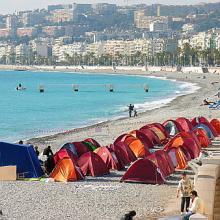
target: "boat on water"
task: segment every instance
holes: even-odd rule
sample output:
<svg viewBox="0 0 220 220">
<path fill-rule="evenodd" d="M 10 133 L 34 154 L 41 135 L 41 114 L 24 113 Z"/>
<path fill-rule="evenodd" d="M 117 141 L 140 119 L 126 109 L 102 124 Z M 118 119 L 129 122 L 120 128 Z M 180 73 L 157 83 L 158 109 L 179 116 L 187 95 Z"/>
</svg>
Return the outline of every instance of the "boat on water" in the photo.
<svg viewBox="0 0 220 220">
<path fill-rule="evenodd" d="M 27 71 L 27 69 L 20 68 L 16 68 L 16 69 L 13 70 L 15 71 Z"/>
<path fill-rule="evenodd" d="M 26 90 L 26 87 L 24 87 L 20 84 L 15 88 L 17 91 L 21 91 Z"/>
<path fill-rule="evenodd" d="M 21 91 L 26 90 L 26 88 L 24 87 L 16 87 L 16 90 Z"/>
</svg>

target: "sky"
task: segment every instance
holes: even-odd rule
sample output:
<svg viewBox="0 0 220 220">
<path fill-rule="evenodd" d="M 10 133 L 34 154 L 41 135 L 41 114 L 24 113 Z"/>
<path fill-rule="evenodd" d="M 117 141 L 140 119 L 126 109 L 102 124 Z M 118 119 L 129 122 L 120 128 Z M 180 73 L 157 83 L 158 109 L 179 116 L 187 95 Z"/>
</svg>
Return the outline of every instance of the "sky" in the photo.
<svg viewBox="0 0 220 220">
<path fill-rule="evenodd" d="M 124 5 L 129 4 L 127 5 L 136 4 L 143 4 L 141 3 L 148 4 L 148 5 L 157 3 L 164 4 L 195 4 L 203 2 L 209 3 L 212 2 L 219 2 L 220 0 L 168 0 L 0 0 L 0 13 L 3 14 L 12 13 L 16 11 L 37 9 L 38 8 L 46 8 L 48 4 L 49 5 L 54 4 L 66 4 L 75 2 L 76 3 L 82 3 L 80 4 L 87 3 L 98 3 L 103 2 L 116 4 L 120 5 Z"/>
</svg>

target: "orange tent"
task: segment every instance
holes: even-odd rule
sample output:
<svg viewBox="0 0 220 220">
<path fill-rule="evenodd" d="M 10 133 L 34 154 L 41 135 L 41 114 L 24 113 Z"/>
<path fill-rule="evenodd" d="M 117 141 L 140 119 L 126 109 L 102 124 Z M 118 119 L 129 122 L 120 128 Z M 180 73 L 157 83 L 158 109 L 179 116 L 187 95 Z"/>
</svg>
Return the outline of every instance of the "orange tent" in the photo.
<svg viewBox="0 0 220 220">
<path fill-rule="evenodd" d="M 75 181 L 84 179 L 84 177 L 81 172 L 80 168 L 76 166 L 70 158 L 64 158 L 59 161 L 54 169 L 50 175 L 50 177 L 54 179 L 55 181 L 64 182 L 71 181 Z"/>
<path fill-rule="evenodd" d="M 144 146 L 139 139 L 135 139 L 128 145 L 129 147 L 133 152 L 137 158 L 142 158 L 148 155 L 148 152 Z"/>
<path fill-rule="evenodd" d="M 183 152 L 182 152 L 180 148 L 169 148 L 167 152 L 171 159 L 173 163 L 177 170 L 178 169 L 185 169 L 187 166 L 187 162 Z"/>
<path fill-rule="evenodd" d="M 135 137 L 130 134 L 124 134 L 120 136 L 116 139 L 115 143 L 119 142 L 120 141 L 126 144 L 132 151 L 137 158 L 142 158 L 150 154 L 149 150 L 148 149 L 141 141 L 141 140 Z"/>
<path fill-rule="evenodd" d="M 210 123 L 215 129 L 218 135 L 220 135 L 220 121 L 217 119 L 212 119 Z"/>
<path fill-rule="evenodd" d="M 137 158 L 143 158 L 148 155 L 150 154 L 149 150 L 145 147 L 143 143 L 137 138 L 136 138 L 131 135 L 127 135 L 127 136 L 124 141 L 129 147 L 133 152 Z"/>
</svg>

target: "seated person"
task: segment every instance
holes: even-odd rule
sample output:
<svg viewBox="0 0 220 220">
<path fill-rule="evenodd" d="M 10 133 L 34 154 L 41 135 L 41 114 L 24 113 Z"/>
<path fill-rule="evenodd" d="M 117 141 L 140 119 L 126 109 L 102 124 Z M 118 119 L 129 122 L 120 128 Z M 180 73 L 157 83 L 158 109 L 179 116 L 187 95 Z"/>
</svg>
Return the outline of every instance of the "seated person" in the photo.
<svg viewBox="0 0 220 220">
<path fill-rule="evenodd" d="M 194 191 L 194 189 L 191 193 L 191 203 L 192 201 L 190 208 L 188 208 L 188 212 L 187 213 L 183 218 L 183 220 L 189 220 L 190 216 L 197 213 L 204 214 L 204 206 L 203 202 L 198 196 L 197 191 Z"/>
<path fill-rule="evenodd" d="M 210 101 L 209 101 L 206 99 L 203 100 L 203 105 L 209 105 L 215 103 Z"/>
<path fill-rule="evenodd" d="M 51 157 L 50 155 L 44 163 L 44 165 L 46 173 L 47 174 L 49 175 L 53 170 L 55 166 L 55 164 L 52 154 Z"/>
</svg>

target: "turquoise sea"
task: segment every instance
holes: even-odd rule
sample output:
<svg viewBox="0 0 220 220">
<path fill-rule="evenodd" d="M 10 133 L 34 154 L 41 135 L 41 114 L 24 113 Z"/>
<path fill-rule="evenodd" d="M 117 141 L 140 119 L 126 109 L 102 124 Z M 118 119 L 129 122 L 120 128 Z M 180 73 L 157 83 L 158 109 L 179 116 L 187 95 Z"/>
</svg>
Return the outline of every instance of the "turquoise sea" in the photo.
<svg viewBox="0 0 220 220">
<path fill-rule="evenodd" d="M 150 77 L 119 75 L 99 74 L 48 72 L 14 71 L 0 71 L 0 141 L 14 141 L 39 136 L 43 136 L 64 131 L 72 128 L 81 127 L 107 120 L 121 117 L 128 116 L 128 104 L 133 103 L 138 112 L 160 107 L 170 102 L 176 97 L 180 95 L 194 92 L 198 87 L 192 84 Z M 27 89 L 23 91 L 18 91 L 14 88 L 20 83 Z M 44 85 L 45 90 L 44 94 L 39 92 L 39 85 Z M 78 92 L 73 92 L 73 84 L 77 84 L 79 88 Z M 114 92 L 109 92 L 109 84 L 113 84 Z M 144 84 L 149 85 L 149 92 L 144 91 Z"/>
</svg>

